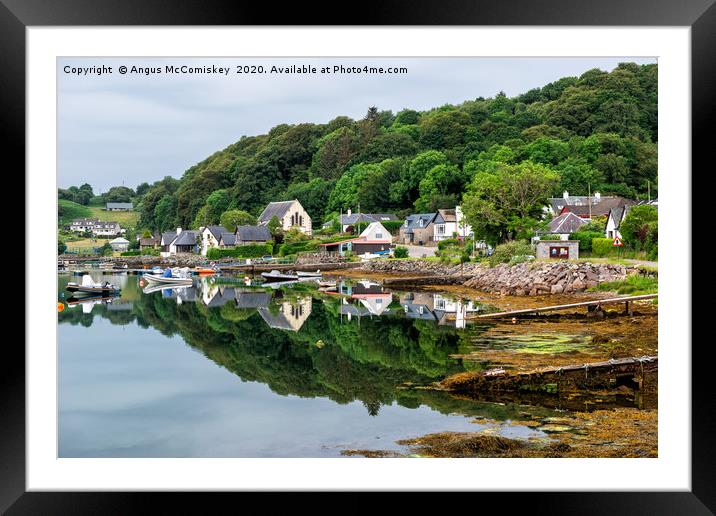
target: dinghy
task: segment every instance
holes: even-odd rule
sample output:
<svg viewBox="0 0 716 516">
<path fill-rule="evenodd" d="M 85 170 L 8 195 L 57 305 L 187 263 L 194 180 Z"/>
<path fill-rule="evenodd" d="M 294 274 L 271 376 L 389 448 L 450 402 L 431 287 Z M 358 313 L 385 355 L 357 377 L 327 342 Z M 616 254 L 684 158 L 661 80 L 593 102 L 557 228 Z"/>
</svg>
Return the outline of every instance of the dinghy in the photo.
<svg viewBox="0 0 716 516">
<path fill-rule="evenodd" d="M 314 272 L 308 272 L 300 271 L 296 273 L 298 277 L 303 278 L 320 278 L 322 275 L 319 269 Z"/>
<path fill-rule="evenodd" d="M 120 289 L 107 281 L 103 282 L 95 282 L 89 274 L 82 275 L 81 283 L 68 282 L 66 290 L 75 293 L 106 296 L 111 295 L 120 295 Z"/>
</svg>

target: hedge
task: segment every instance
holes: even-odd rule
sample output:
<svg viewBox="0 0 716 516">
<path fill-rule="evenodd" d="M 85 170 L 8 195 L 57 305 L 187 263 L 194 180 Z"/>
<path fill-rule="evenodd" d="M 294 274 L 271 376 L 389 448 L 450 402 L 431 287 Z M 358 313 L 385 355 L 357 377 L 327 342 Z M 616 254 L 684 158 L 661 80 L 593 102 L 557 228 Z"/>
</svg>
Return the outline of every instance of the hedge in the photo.
<svg viewBox="0 0 716 516">
<path fill-rule="evenodd" d="M 613 256 L 617 254 L 619 248 L 613 246 L 613 239 L 609 238 L 593 238 L 591 245 L 592 255 L 598 257 Z"/>
<path fill-rule="evenodd" d="M 603 233 L 599 232 L 589 231 L 579 231 L 569 235 L 570 240 L 579 240 L 579 251 L 592 251 L 592 240 L 602 238 Z"/>
<path fill-rule="evenodd" d="M 138 256 L 142 253 L 139 251 L 126 251 L 120 253 L 120 256 Z"/>
<path fill-rule="evenodd" d="M 278 255 L 283 257 L 289 255 L 296 254 L 300 252 L 315 251 L 318 247 L 318 242 L 315 240 L 309 240 L 307 241 L 303 241 L 290 244 L 282 244 L 279 248 Z"/>
<path fill-rule="evenodd" d="M 207 259 L 218 259 L 226 257 L 245 258 L 254 258 L 272 254 L 273 245 L 269 243 L 267 244 L 258 244 L 242 245 L 227 249 L 211 248 L 207 251 Z"/>
</svg>

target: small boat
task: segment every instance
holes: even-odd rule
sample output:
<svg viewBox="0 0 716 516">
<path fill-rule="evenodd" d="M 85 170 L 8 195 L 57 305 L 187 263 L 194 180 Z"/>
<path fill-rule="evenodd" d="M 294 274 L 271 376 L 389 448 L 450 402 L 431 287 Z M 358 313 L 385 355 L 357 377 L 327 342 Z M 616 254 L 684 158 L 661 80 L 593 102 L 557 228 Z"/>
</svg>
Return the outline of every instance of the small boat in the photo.
<svg viewBox="0 0 716 516">
<path fill-rule="evenodd" d="M 197 267 L 199 266 L 195 267 L 194 272 L 200 275 L 212 275 L 217 273 L 218 272 L 216 269 L 207 267 Z"/>
<path fill-rule="evenodd" d="M 108 296 L 109 295 L 120 295 L 120 289 L 107 281 L 103 283 L 96 283 L 89 274 L 82 275 L 82 282 L 80 283 L 69 282 L 67 285 L 66 290 L 75 293 L 80 293 L 84 294 Z"/>
<path fill-rule="evenodd" d="M 304 278 L 318 278 L 322 276 L 320 270 L 316 270 L 316 272 L 309 272 L 299 271 L 295 274 L 299 277 Z"/>
<path fill-rule="evenodd" d="M 337 282 L 333 281 L 334 282 L 328 281 L 320 281 L 319 283 L 319 287 L 322 288 L 334 288 L 337 286 Z"/>
<path fill-rule="evenodd" d="M 283 274 L 277 270 L 273 270 L 270 272 L 264 272 L 260 274 L 265 280 L 267 282 L 278 282 L 297 281 L 299 278 L 299 276 L 295 274 Z"/>
<path fill-rule="evenodd" d="M 162 291 L 168 290 L 173 292 L 177 292 L 183 289 L 187 289 L 192 285 L 188 284 L 163 284 L 159 284 L 149 285 L 143 288 L 143 292 L 146 294 L 149 294 L 153 292 Z"/>
<path fill-rule="evenodd" d="M 142 277 L 149 282 L 155 284 L 173 284 L 178 285 L 182 284 L 186 285 L 194 283 L 188 268 L 176 269 L 167 268 L 162 274 L 146 274 Z"/>
</svg>

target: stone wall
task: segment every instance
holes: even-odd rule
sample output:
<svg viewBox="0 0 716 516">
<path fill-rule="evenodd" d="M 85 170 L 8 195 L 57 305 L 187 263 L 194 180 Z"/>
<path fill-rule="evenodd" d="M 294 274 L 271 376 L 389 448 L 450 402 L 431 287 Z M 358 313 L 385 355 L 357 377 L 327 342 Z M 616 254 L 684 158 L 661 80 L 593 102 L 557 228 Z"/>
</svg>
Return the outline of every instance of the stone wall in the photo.
<svg viewBox="0 0 716 516">
<path fill-rule="evenodd" d="M 536 295 L 581 292 L 600 283 L 621 280 L 638 271 L 638 267 L 598 263 L 559 261 L 549 262 L 535 261 L 513 265 L 501 264 L 495 267 L 480 263 L 470 263 L 448 266 L 437 261 L 415 260 L 374 260 L 365 264 L 364 269 L 369 272 L 410 274 L 434 276 L 449 276 L 460 277 L 460 282 L 466 286 L 488 292 L 509 295 Z"/>
</svg>

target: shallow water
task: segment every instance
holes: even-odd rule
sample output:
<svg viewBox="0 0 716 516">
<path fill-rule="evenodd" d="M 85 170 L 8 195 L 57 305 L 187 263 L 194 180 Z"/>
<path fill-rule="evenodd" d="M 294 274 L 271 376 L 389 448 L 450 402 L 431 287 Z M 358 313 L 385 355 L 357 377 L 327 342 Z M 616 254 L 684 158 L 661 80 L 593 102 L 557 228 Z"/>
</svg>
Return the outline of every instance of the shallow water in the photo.
<svg viewBox="0 0 716 516">
<path fill-rule="evenodd" d="M 394 441 L 436 432 L 489 430 L 499 435 L 521 438 L 544 437 L 542 432 L 510 423 L 514 420 L 544 417 L 560 413 L 551 409 L 485 401 L 461 400 L 439 392 L 409 388 L 434 382 L 454 373 L 486 366 L 450 357 L 474 349 L 475 330 L 466 324 L 466 315 L 490 308 L 438 293 L 391 292 L 365 280 L 339 284 L 336 292 L 321 293 L 313 281 L 277 289 L 248 288 L 237 279 L 212 284 L 212 279 L 196 278 L 192 287 L 151 291 L 140 286 L 141 276 L 93 273 L 96 279 L 108 280 L 122 287 L 121 296 L 110 301 L 71 299 L 65 284 L 78 278 L 65 275 L 58 276 L 58 300 L 66 304 L 59 314 L 59 456 L 64 457 L 332 457 L 347 449 L 402 450 Z M 489 423 L 473 423 L 475 417 L 490 419 Z"/>
</svg>

